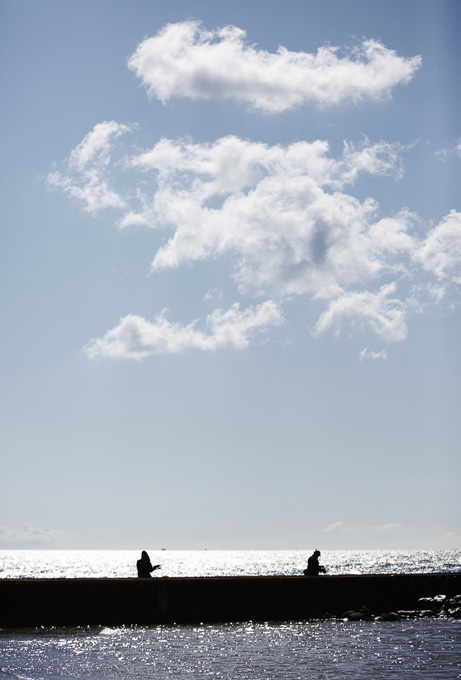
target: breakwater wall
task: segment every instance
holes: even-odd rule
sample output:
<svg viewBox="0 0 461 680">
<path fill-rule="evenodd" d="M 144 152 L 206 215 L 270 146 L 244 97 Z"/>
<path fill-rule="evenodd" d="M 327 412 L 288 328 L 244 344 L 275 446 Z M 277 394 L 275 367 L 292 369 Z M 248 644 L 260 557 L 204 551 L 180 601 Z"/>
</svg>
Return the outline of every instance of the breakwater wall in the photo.
<svg viewBox="0 0 461 680">
<path fill-rule="evenodd" d="M 321 617 L 326 611 L 338 617 L 345 611 L 365 605 L 374 613 L 416 608 L 418 598 L 443 594 L 451 596 L 461 593 L 461 573 L 449 574 L 371 575 L 320 576 L 316 577 L 290 576 L 181 578 L 120 579 L 0 579 L 0 628 L 102 625 L 106 626 L 232 622 L 237 621 L 274 621 L 301 620 Z"/>
</svg>

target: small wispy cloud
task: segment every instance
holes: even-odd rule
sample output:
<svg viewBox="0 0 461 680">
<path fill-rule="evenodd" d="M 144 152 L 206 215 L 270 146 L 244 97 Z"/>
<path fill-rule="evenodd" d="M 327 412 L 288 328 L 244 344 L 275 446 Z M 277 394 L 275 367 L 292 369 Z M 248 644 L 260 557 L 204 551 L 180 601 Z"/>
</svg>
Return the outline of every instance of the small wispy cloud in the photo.
<svg viewBox="0 0 461 680">
<path fill-rule="evenodd" d="M 387 360 L 387 353 L 384 349 L 378 352 L 371 351 L 366 346 L 359 354 L 360 362 L 368 359 L 375 360 L 380 359 Z"/>
<path fill-rule="evenodd" d="M 50 187 L 58 188 L 83 205 L 83 210 L 93 214 L 100 210 L 109 208 L 121 210 L 127 208 L 127 204 L 123 197 L 110 186 L 107 177 L 107 168 L 111 162 L 111 151 L 113 147 L 113 142 L 121 135 L 131 130 L 133 126 L 105 121 L 94 126 L 93 130 L 87 134 L 80 144 L 73 149 L 68 159 L 66 172 L 57 171 L 49 173 L 46 179 Z"/>
<path fill-rule="evenodd" d="M 330 533 L 336 531 L 337 531 L 344 527 L 344 523 L 341 521 L 337 521 L 333 523 L 324 528 L 323 532 L 328 533 Z"/>
<path fill-rule="evenodd" d="M 441 160 L 446 161 L 451 158 L 455 156 L 457 157 L 461 157 L 461 137 L 453 142 L 435 152 L 436 157 L 437 157 Z"/>
<path fill-rule="evenodd" d="M 453 549 L 461 550 L 461 537 L 460 533 L 455 531 L 451 531 L 434 537 L 430 541 L 431 547 L 438 549 L 442 549 L 455 550 Z"/>
<path fill-rule="evenodd" d="M 396 523 L 389 523 L 375 526 L 375 531 L 380 532 L 391 532 L 399 530 L 403 525 L 401 521 Z"/>
<path fill-rule="evenodd" d="M 0 526 L 0 546 L 4 548 L 17 548 L 50 547 L 56 544 L 69 541 L 72 537 L 64 532 L 45 526 L 38 528 L 33 526 L 29 523 L 25 523 L 21 528 L 17 529 L 7 526 Z"/>
<path fill-rule="evenodd" d="M 204 296 L 204 300 L 207 301 L 218 301 L 222 299 L 223 295 L 222 291 L 219 290 L 215 288 L 207 291 Z"/>
</svg>

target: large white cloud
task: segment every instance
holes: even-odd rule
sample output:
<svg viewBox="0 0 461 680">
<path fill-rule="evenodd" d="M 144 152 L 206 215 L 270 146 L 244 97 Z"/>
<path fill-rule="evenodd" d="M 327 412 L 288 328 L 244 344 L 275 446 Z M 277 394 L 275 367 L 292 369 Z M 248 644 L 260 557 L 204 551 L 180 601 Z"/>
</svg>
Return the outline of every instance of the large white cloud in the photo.
<svg viewBox="0 0 461 680">
<path fill-rule="evenodd" d="M 225 258 L 231 267 L 233 279 L 241 298 L 265 300 L 261 306 L 242 311 L 235 304 L 226 313 L 218 309 L 206 319 L 206 332 L 196 323 L 172 323 L 161 313 L 153 322 L 130 314 L 102 337 L 93 339 L 86 347 L 87 355 L 142 358 L 150 354 L 181 351 L 188 346 L 210 351 L 219 347 L 245 348 L 257 331 L 281 322 L 283 302 L 295 296 L 307 296 L 325 306 L 314 326 L 314 334 L 372 332 L 384 342 L 402 341 L 407 336 L 409 315 L 422 311 L 425 305 L 439 303 L 451 286 L 461 283 L 461 214 L 453 211 L 424 233 L 417 215 L 404 208 L 392 216 L 382 216 L 377 202 L 370 198 L 360 201 L 351 194 L 351 187 L 359 174 L 402 176 L 402 148 L 397 144 L 364 142 L 359 148 L 345 142 L 342 155 L 334 159 L 325 140 L 271 146 L 230 136 L 208 143 L 162 139 L 151 149 L 126 155 L 123 169 L 111 160 L 112 144 L 128 127 L 106 122 L 88 135 L 69 156 L 66 173 L 59 176 L 64 190 L 81 200 L 85 210 L 89 210 L 88 198 L 69 191 L 68 187 L 86 187 L 87 173 L 95 168 L 100 186 L 116 169 L 122 180 L 135 179 L 120 192 L 118 205 L 93 202 L 94 210 L 117 206 L 120 212 L 119 226 L 126 228 L 137 223 L 171 235 L 153 254 L 152 273 L 201 260 Z"/>
<path fill-rule="evenodd" d="M 396 234 L 392 240 L 371 238 L 368 232 L 378 208 L 372 199 L 361 202 L 339 189 L 350 184 L 361 170 L 376 174 L 399 174 L 401 170 L 398 146 L 393 144 L 365 144 L 358 150 L 346 144 L 343 156 L 336 160 L 330 157 L 326 141 L 298 142 L 285 147 L 251 142 L 228 136 L 213 144 L 196 144 L 163 140 L 150 151 L 133 157 L 130 166 L 155 172 L 158 182 L 152 200 L 143 200 L 144 210 L 137 215 L 141 223 L 172 228 L 175 234 L 157 252 L 152 263 L 152 270 L 175 267 L 187 262 L 232 253 L 236 257 L 235 278 L 243 295 L 286 295 L 309 293 L 316 297 L 329 298 L 354 282 L 373 279 L 386 265 L 386 252 L 398 239 L 402 240 L 409 224 L 406 215 L 396 216 L 393 221 Z M 136 213 L 130 212 L 122 221 L 122 226 L 136 222 Z"/>
<path fill-rule="evenodd" d="M 220 97 L 246 103 L 256 109 L 276 113 L 310 102 L 326 105 L 335 105 L 347 101 L 356 101 L 366 98 L 378 98 L 388 95 L 394 86 L 410 81 L 421 64 L 421 57 L 402 57 L 375 40 L 365 40 L 344 56 L 339 56 L 339 49 L 331 46 L 321 47 L 316 54 L 293 52 L 281 47 L 273 54 L 246 43 L 244 31 L 232 25 L 212 31 L 205 30 L 199 21 L 187 21 L 166 26 L 154 36 L 144 40 L 129 59 L 128 65 L 144 83 L 150 95 L 165 103 L 172 97 L 187 97 L 193 99 L 205 99 Z"/>
</svg>

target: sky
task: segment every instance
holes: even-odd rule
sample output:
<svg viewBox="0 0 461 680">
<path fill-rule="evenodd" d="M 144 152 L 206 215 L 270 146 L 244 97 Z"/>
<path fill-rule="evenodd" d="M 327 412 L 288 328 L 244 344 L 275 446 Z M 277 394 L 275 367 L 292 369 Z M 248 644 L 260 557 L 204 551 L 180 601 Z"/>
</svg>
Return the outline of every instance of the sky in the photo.
<svg viewBox="0 0 461 680">
<path fill-rule="evenodd" d="M 460 3 L 456 0 L 285 0 L 219 1 L 213 0 L 0 0 L 2 191 L 1 264 L 1 403 L 0 548 L 363 549 L 461 549 L 459 518 L 461 251 Z"/>
</svg>

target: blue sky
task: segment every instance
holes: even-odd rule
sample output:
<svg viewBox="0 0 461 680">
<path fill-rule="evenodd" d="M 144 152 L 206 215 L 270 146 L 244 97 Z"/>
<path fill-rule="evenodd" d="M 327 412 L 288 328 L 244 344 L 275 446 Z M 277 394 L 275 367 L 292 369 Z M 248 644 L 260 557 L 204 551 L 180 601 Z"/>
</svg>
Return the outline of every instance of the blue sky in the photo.
<svg viewBox="0 0 461 680">
<path fill-rule="evenodd" d="M 166 548 L 459 548 L 460 337 L 461 221 L 459 182 L 461 168 L 459 2 L 438 0 L 235 2 L 1 1 L 2 105 L 2 291 L 0 547 Z"/>
</svg>

